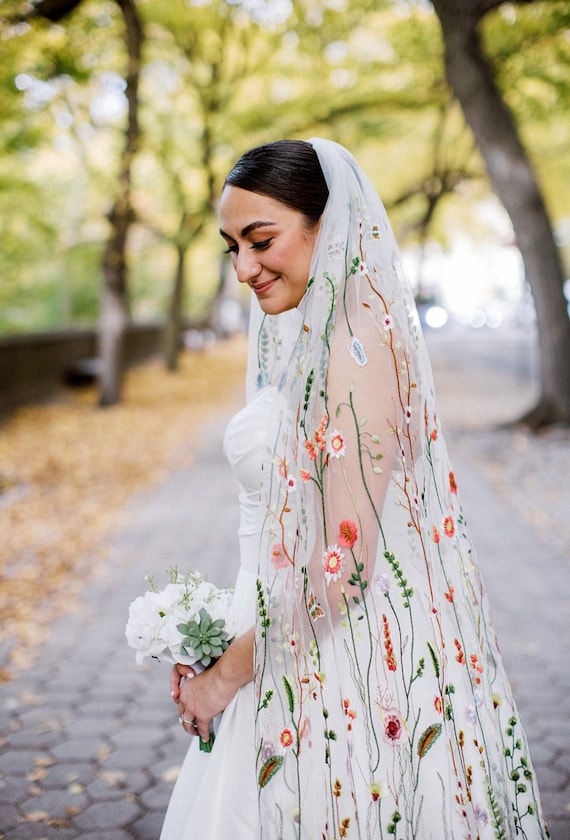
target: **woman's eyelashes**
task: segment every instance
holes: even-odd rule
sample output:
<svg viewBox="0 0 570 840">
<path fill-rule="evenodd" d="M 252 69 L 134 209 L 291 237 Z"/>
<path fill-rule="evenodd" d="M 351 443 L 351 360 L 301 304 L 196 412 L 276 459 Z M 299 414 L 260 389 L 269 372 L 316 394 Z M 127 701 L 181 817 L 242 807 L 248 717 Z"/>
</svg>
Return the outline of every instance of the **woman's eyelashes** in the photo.
<svg viewBox="0 0 570 840">
<path fill-rule="evenodd" d="M 269 238 L 269 239 L 261 241 L 262 242 L 256 242 L 252 243 L 251 248 L 254 249 L 259 250 L 263 250 L 267 248 L 271 243 L 273 238 Z"/>
<path fill-rule="evenodd" d="M 272 242 L 272 238 L 259 242 L 255 242 L 250 245 L 250 248 L 256 250 L 264 250 L 268 248 Z M 226 254 L 237 254 L 239 249 L 237 244 L 229 244 L 227 248 L 224 252 Z"/>
</svg>

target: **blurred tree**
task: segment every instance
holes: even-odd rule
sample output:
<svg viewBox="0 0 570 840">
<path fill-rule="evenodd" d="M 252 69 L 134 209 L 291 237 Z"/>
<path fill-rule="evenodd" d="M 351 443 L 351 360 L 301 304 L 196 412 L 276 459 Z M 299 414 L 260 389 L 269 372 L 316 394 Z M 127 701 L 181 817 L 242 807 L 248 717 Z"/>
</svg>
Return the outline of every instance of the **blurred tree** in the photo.
<svg viewBox="0 0 570 840">
<path fill-rule="evenodd" d="M 570 423 L 570 324 L 563 292 L 564 272 L 543 197 L 529 157 L 519 137 L 515 121 L 497 85 L 491 59 L 487 58 L 482 41 L 481 22 L 485 15 L 503 5 L 504 0 L 432 0 L 441 24 L 446 49 L 445 62 L 447 78 L 459 101 L 485 163 L 493 186 L 509 214 L 524 262 L 526 277 L 532 291 L 536 308 L 541 365 L 540 370 L 541 393 L 539 403 L 523 420 L 534 428 L 553 422 Z M 554 31 L 566 32 L 570 19 L 569 5 L 552 0 Z M 519 0 L 520 3 L 532 4 L 534 0 Z M 508 3 L 512 9 L 516 3 Z"/>
</svg>

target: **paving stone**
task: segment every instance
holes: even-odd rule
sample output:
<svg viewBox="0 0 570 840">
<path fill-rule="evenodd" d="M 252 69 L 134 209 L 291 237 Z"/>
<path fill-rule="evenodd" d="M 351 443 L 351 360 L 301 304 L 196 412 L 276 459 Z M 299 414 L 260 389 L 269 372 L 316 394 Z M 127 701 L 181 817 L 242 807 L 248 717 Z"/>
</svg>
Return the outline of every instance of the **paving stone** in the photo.
<svg viewBox="0 0 570 840">
<path fill-rule="evenodd" d="M 140 815 L 140 807 L 136 804 L 132 802 L 124 800 L 118 801 L 109 801 L 102 803 L 98 803 L 91 805 L 80 814 L 75 817 L 74 821 L 80 828 L 92 830 L 97 829 L 113 829 L 122 828 L 134 822 Z"/>
</svg>

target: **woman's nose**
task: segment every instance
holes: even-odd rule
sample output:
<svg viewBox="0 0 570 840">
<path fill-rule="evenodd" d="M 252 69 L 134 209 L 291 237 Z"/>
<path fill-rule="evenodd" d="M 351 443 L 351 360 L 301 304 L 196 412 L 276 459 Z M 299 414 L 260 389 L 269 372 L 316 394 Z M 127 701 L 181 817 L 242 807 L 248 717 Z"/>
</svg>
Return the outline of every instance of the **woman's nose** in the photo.
<svg viewBox="0 0 570 840">
<path fill-rule="evenodd" d="M 254 252 L 242 249 L 238 252 L 235 268 L 238 280 L 243 283 L 247 283 L 260 274 L 261 266 L 258 257 Z"/>
</svg>

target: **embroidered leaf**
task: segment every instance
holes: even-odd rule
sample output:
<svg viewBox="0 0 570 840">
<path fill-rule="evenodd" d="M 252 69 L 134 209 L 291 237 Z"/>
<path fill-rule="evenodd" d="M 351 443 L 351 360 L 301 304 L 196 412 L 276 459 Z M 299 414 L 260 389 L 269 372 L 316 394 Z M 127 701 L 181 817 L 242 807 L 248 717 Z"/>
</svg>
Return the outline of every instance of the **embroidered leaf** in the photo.
<svg viewBox="0 0 570 840">
<path fill-rule="evenodd" d="M 288 701 L 289 710 L 292 714 L 295 707 L 295 703 L 293 689 L 286 675 L 283 675 L 282 677 Z"/>
<path fill-rule="evenodd" d="M 261 788 L 265 787 L 270 780 L 279 770 L 283 764 L 284 760 L 284 756 L 278 756 L 274 755 L 265 762 L 262 767 L 259 774 L 259 787 Z"/>
<path fill-rule="evenodd" d="M 439 662 L 437 658 L 436 654 L 430 643 L 427 643 L 431 658 L 435 673 L 438 679 L 440 675 L 440 669 Z"/>
<path fill-rule="evenodd" d="M 417 751 L 420 758 L 423 758 L 441 734 L 442 728 L 442 724 L 439 723 L 433 724 L 426 729 L 419 739 Z"/>
</svg>

